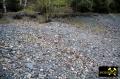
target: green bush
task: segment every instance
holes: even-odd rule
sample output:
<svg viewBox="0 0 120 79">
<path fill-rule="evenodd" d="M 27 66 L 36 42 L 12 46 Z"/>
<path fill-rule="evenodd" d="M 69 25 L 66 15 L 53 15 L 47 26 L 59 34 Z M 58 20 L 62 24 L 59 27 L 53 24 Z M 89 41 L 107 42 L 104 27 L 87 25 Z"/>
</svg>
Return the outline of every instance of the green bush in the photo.
<svg viewBox="0 0 120 79">
<path fill-rule="evenodd" d="M 38 12 L 46 16 L 47 17 L 52 16 L 52 17 L 60 14 L 64 14 L 72 11 L 73 9 L 74 13 L 76 12 L 80 13 L 78 12 L 90 12 L 105 13 L 115 13 L 120 12 L 120 0 L 27 0 L 27 6 L 25 7 L 23 7 L 24 3 L 24 0 L 21 0 L 23 1 L 21 6 L 20 4 L 20 0 L 6 0 L 7 13 L 8 12 L 17 12 L 22 10 L 23 11 L 27 13 L 28 14 L 34 15 L 33 14 L 35 13 L 33 12 Z M 0 12 L 3 12 L 2 0 L 0 0 Z"/>
<path fill-rule="evenodd" d="M 103 13 L 108 13 L 109 11 L 109 7 L 107 5 L 107 0 L 94 0 L 94 4 L 93 8 L 94 12 Z"/>
<path fill-rule="evenodd" d="M 87 12 L 92 11 L 93 3 L 94 5 L 93 0 L 72 0 L 71 2 L 71 6 L 74 11 L 83 12 Z"/>
<path fill-rule="evenodd" d="M 30 15 L 34 15 L 35 13 L 35 12 L 31 6 L 28 7 L 22 10 L 25 14 Z"/>
<path fill-rule="evenodd" d="M 119 14 L 120 10 L 120 0 L 114 0 L 113 4 L 112 2 L 110 6 L 110 7 L 113 12 L 118 12 Z"/>
<path fill-rule="evenodd" d="M 81 12 L 92 12 L 103 13 L 116 12 L 120 12 L 120 7 L 119 3 L 120 5 L 120 0 L 72 0 L 71 2 L 71 6 L 74 11 Z"/>
</svg>

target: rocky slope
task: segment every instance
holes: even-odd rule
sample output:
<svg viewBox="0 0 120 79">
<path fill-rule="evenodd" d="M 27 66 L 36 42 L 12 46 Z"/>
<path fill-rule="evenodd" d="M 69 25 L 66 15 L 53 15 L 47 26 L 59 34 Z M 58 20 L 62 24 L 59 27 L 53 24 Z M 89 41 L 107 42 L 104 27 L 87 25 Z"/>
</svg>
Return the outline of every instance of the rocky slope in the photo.
<svg viewBox="0 0 120 79">
<path fill-rule="evenodd" d="M 23 22 L 21 21 L 8 24 L 0 24 L 0 74 L 0 78 L 3 79 L 107 79 L 98 77 L 98 70 L 99 66 L 107 65 L 108 66 L 120 66 L 120 16 L 116 15 L 117 16 L 109 15 L 110 16 L 104 15 L 100 15 L 98 16 L 87 17 L 83 16 L 76 17 L 76 19 L 81 20 L 83 23 L 84 29 L 74 27 L 74 25 L 64 23 L 60 22 L 52 22 L 43 24 L 39 24 L 34 22 Z M 120 76 L 117 77 L 120 78 Z M 115 79 L 117 78 L 112 78 Z"/>
</svg>

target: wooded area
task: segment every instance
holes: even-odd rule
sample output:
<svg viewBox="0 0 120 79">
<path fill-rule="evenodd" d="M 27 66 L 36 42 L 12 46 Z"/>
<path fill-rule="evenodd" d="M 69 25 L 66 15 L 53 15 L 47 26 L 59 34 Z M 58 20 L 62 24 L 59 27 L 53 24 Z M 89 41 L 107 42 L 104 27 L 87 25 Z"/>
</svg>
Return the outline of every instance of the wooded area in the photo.
<svg viewBox="0 0 120 79">
<path fill-rule="evenodd" d="M 55 12 L 63 12 L 63 13 L 67 11 L 70 12 L 71 12 L 72 9 L 75 12 L 90 12 L 105 13 L 112 13 L 110 12 L 115 13 L 120 12 L 120 0 L 0 0 L 0 12 L 5 12 L 3 13 L 10 12 L 26 11 L 34 12 L 32 11 L 37 12 L 35 11 L 43 13 L 52 12 L 50 13 Z"/>
</svg>

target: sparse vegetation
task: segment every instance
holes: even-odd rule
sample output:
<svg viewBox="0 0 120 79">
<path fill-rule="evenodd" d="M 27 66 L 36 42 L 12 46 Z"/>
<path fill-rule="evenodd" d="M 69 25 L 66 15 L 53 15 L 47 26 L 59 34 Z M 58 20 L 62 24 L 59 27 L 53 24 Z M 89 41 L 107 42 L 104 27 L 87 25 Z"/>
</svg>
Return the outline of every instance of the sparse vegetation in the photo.
<svg viewBox="0 0 120 79">
<path fill-rule="evenodd" d="M 9 11 L 16 12 L 21 10 L 25 11 L 29 11 L 30 13 L 34 11 L 36 12 L 40 12 L 44 14 L 45 13 L 51 13 L 56 12 L 54 13 L 59 12 L 57 13 L 61 12 L 65 13 L 66 9 L 68 10 L 72 10 L 71 9 L 75 12 L 96 12 L 103 13 L 116 12 L 120 12 L 119 7 L 120 9 L 120 0 L 33 0 L 35 1 L 29 0 L 5 0 L 4 4 L 3 1 L 4 0 L 1 0 L 0 3 L 0 10 L 3 10 L 3 11 L 0 12 L 4 12 L 4 7 L 3 4 L 7 5 L 6 6 L 6 10 Z"/>
<path fill-rule="evenodd" d="M 92 12 L 97 13 L 119 13 L 120 11 L 120 7 L 119 3 L 120 5 L 120 0 L 33 0 L 35 1 L 31 0 L 0 0 L 0 14 L 0 18 L 2 18 L 2 15 L 1 14 L 4 13 L 14 12 L 18 13 L 13 16 L 14 19 L 21 19 L 25 16 L 26 17 L 30 17 L 30 19 L 35 19 L 39 21 L 40 23 L 43 22 L 47 22 L 51 21 L 51 18 L 57 18 L 55 17 L 59 18 L 62 17 L 62 18 L 64 17 L 73 16 L 73 14 L 76 15 L 78 15 L 82 13 L 91 13 L 89 12 L 94 13 Z"/>
<path fill-rule="evenodd" d="M 4 17 L 0 19 L 0 24 L 5 24 L 10 22 L 10 20 Z"/>
</svg>

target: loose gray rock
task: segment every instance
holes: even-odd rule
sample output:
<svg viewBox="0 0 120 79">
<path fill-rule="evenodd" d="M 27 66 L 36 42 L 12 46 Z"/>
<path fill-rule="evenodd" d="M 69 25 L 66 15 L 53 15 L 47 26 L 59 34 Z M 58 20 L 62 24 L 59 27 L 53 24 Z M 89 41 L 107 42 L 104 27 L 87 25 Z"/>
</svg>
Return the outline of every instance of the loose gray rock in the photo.
<svg viewBox="0 0 120 79">
<path fill-rule="evenodd" d="M 99 66 L 105 66 L 103 65 L 112 66 L 119 66 L 120 64 L 120 25 L 119 27 L 120 16 L 115 15 L 114 14 L 115 18 L 110 15 L 100 15 L 98 16 L 93 16 L 89 17 L 79 16 L 75 17 L 75 19 L 82 20 L 83 22 L 84 29 L 78 28 L 73 25 L 65 23 L 59 22 L 52 22 L 43 24 L 39 24 L 34 22 L 23 22 L 21 21 L 8 24 L 0 24 L 0 72 L 0 77 L 6 79 L 10 78 L 17 79 L 104 79 L 97 76 Z M 5 76 L 4 73 L 4 68 L 5 70 Z M 6 75 L 9 74 L 9 76 Z M 120 78 L 120 76 L 117 77 Z"/>
</svg>

